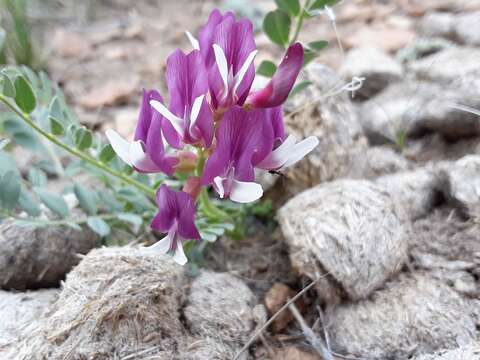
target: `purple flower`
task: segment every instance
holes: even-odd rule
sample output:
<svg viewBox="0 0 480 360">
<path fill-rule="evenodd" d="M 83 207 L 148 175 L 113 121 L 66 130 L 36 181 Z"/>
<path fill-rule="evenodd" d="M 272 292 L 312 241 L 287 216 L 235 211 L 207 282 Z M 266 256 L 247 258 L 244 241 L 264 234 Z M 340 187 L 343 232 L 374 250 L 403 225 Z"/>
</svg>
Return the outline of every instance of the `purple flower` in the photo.
<svg viewBox="0 0 480 360">
<path fill-rule="evenodd" d="M 164 254 L 169 252 L 173 253 L 173 258 L 178 264 L 184 265 L 187 261 L 183 248 L 183 241 L 190 239 L 193 240 L 200 240 L 200 235 L 194 223 L 195 215 L 195 206 L 194 201 L 191 196 L 182 191 L 175 191 L 171 190 L 165 185 L 161 185 L 157 193 L 157 204 L 159 209 L 151 224 L 152 228 L 160 232 L 168 234 L 164 238 L 153 245 L 145 249 L 149 253 Z"/>
<path fill-rule="evenodd" d="M 247 97 L 255 75 L 253 61 L 257 52 L 253 35 L 253 25 L 246 19 L 236 20 L 233 12 L 228 12 L 222 15 L 217 9 L 210 14 L 207 24 L 200 30 L 198 42 L 189 32 L 187 35 L 195 48 L 199 49 L 204 60 L 209 76 L 211 103 L 212 107 L 223 112 L 234 105 L 243 105 Z"/>
<path fill-rule="evenodd" d="M 106 131 L 106 135 L 113 149 L 116 153 L 123 161 L 132 166 L 139 172 L 150 173 L 163 172 L 169 175 L 173 174 L 175 165 L 179 162 L 176 158 L 166 155 L 161 134 L 161 130 L 163 118 L 160 114 L 153 112 L 149 104 L 152 99 L 161 103 L 162 99 L 158 92 L 153 90 L 149 91 L 144 90 L 142 103 L 134 139 L 134 142 L 130 143 L 119 135 L 116 131 L 110 129 Z"/>
<path fill-rule="evenodd" d="M 271 146 L 267 152 L 258 152 L 254 158 L 255 167 L 267 170 L 279 170 L 293 165 L 299 161 L 314 149 L 319 143 L 318 139 L 314 136 L 308 137 L 298 143 L 295 137 L 290 135 L 285 139 L 283 123 L 282 110 L 280 106 L 273 108 L 265 109 L 266 121 L 271 124 L 272 132 L 264 132 L 263 142 Z M 271 138 L 266 140 L 269 133 Z"/>
<path fill-rule="evenodd" d="M 186 55 L 180 50 L 176 50 L 167 60 L 167 68 L 166 75 L 170 101 L 169 108 L 165 107 L 160 101 L 152 100 L 149 104 L 169 121 L 164 121 L 162 125 L 162 131 L 168 143 L 175 148 L 181 148 L 183 144 L 194 144 L 206 147 L 210 147 L 213 136 L 213 121 L 212 114 L 206 100 L 205 95 L 208 91 L 208 79 L 203 60 L 199 51 L 195 50 Z"/>
<path fill-rule="evenodd" d="M 257 200 L 263 193 L 262 186 L 254 182 L 254 163 L 264 159 L 271 151 L 273 146 L 274 134 L 272 123 L 266 120 L 266 110 L 245 111 L 241 107 L 235 106 L 225 113 L 216 132 L 217 145 L 215 149 L 208 159 L 204 169 L 202 181 L 203 186 L 211 183 L 221 198 L 228 197 L 235 202 L 246 203 Z"/>
<path fill-rule="evenodd" d="M 270 81 L 263 89 L 251 92 L 246 101 L 248 105 L 254 108 L 267 108 L 281 105 L 287 98 L 295 82 L 303 63 L 303 56 L 304 54 L 302 44 L 296 43 L 289 47 L 285 55 L 276 72 Z"/>
</svg>

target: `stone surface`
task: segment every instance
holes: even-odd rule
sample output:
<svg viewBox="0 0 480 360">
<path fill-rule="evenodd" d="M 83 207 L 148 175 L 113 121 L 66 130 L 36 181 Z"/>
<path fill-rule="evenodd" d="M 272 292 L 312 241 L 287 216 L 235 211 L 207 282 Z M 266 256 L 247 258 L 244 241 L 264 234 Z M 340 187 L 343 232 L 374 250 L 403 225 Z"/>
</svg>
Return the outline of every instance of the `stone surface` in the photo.
<svg viewBox="0 0 480 360">
<path fill-rule="evenodd" d="M 450 350 L 446 350 L 438 352 L 434 354 L 430 354 L 422 355 L 415 357 L 411 360 L 480 360 L 480 345 L 478 342 L 474 342 L 456 349 Z"/>
<path fill-rule="evenodd" d="M 16 225 L 13 221 L 7 220 L 0 225 L 0 287 L 7 289 L 34 289 L 44 287 L 54 287 L 59 285 L 60 281 L 64 279 L 67 272 L 80 261 L 79 254 L 85 254 L 96 246 L 98 238 L 92 231 L 86 228 L 80 231 L 69 228 L 61 227 L 36 228 Z"/>
<path fill-rule="evenodd" d="M 456 83 L 460 82 L 464 78 L 478 76 L 480 70 L 478 63 L 480 60 L 480 49 L 471 47 L 451 47 L 413 62 L 408 67 L 420 78 L 435 81 L 447 83 L 451 86 Z"/>
<path fill-rule="evenodd" d="M 464 299 L 453 290 L 439 281 L 422 274 L 403 275 L 398 279 L 387 284 L 386 288 L 374 293 L 371 299 L 343 305 L 335 309 L 328 319 L 330 325 L 329 330 L 332 341 L 332 347 L 338 352 L 351 354 L 357 357 L 372 359 L 406 359 L 413 355 L 429 353 L 442 349 L 454 348 L 472 341 L 476 339 L 475 321 L 471 310 Z"/>
<path fill-rule="evenodd" d="M 433 12 L 424 16 L 421 20 L 419 24 L 419 33 L 424 36 L 429 37 L 438 37 L 453 38 L 455 34 L 455 17 L 452 13 L 446 12 Z"/>
<path fill-rule="evenodd" d="M 373 47 L 364 47 L 360 48 L 355 48 L 349 51 L 339 71 L 340 75 L 349 82 L 353 77 L 365 77 L 363 85 L 359 90 L 355 92 L 355 97 L 365 98 L 369 98 L 384 89 L 391 83 L 400 80 L 403 75 L 403 70 L 401 65 L 394 59 L 383 51 Z"/>
<path fill-rule="evenodd" d="M 413 220 L 424 216 L 430 212 L 436 204 L 441 201 L 440 189 L 440 181 L 433 169 L 421 168 L 411 171 L 400 172 L 379 177 L 375 182 L 386 189 L 391 195 L 395 201 L 403 205 L 408 216 Z"/>
<path fill-rule="evenodd" d="M 458 88 L 453 85 L 446 87 L 440 84 L 422 81 L 409 81 L 401 83 L 394 84 L 381 93 L 364 103 L 358 107 L 358 115 L 364 131 L 371 143 L 376 144 L 387 142 L 398 143 L 401 135 L 405 133 L 409 136 L 417 136 L 422 135 L 426 132 L 437 132 L 449 139 L 455 140 L 480 134 L 480 123 L 477 115 L 465 112 L 454 108 L 455 104 L 463 104 L 475 108 L 480 106 L 480 98 L 473 96 L 471 92 L 463 87 Z"/>
<path fill-rule="evenodd" d="M 456 22 L 455 31 L 457 39 L 463 43 L 474 46 L 480 46 L 480 11 L 475 12 L 467 13 L 455 17 Z"/>
<path fill-rule="evenodd" d="M 8 348 L 24 337 L 30 334 L 38 326 L 41 316 L 57 298 L 59 293 L 59 289 L 44 289 L 35 291 L 23 292 L 0 291 L 0 357 L 4 358 L 6 352 Z"/>
<path fill-rule="evenodd" d="M 106 106 L 118 105 L 128 101 L 131 96 L 137 92 L 139 79 L 135 77 L 134 78 L 126 79 L 111 80 L 97 87 L 92 88 L 91 90 L 79 98 L 78 102 L 83 107 L 90 110 L 97 109 Z"/>
<path fill-rule="evenodd" d="M 371 182 L 362 180 L 339 180 L 323 184 L 303 192 L 292 199 L 278 211 L 278 220 L 289 247 L 292 265 L 299 273 L 312 279 L 327 274 L 317 285 L 318 296 L 326 301 L 334 303 L 344 296 L 356 300 L 367 297 L 376 289 L 382 286 L 388 278 L 399 270 L 406 259 L 407 244 L 410 231 L 410 223 L 402 209 L 398 207 L 389 193 Z"/>
<path fill-rule="evenodd" d="M 468 155 L 452 164 L 443 166 L 439 172 L 439 177 L 441 178 L 443 191 L 446 197 L 454 201 L 460 208 L 460 210 L 470 216 L 476 217 L 480 216 L 480 156 L 476 155 Z"/>
<path fill-rule="evenodd" d="M 182 284 L 183 268 L 167 257 L 143 255 L 141 251 L 130 248 L 104 248 L 91 251 L 74 270 L 69 273 L 59 298 L 46 315 L 40 326 L 15 348 L 13 353 L 18 354 L 18 359 L 60 359 L 64 358 L 81 359 L 93 358 L 97 359 L 122 358 L 145 350 L 144 355 L 155 355 L 160 359 L 172 359 L 182 341 L 183 327 L 179 317 Z"/>
<path fill-rule="evenodd" d="M 227 351 L 223 354 L 223 358 L 232 358 L 248 340 L 251 332 L 256 327 L 254 308 L 257 302 L 253 293 L 241 280 L 227 273 L 222 274 L 205 271 L 192 282 L 187 302 L 183 311 L 187 327 L 191 333 L 200 339 L 210 338 L 227 346 Z"/>
<path fill-rule="evenodd" d="M 364 152 L 358 154 L 356 161 L 352 161 L 351 167 L 348 174 L 348 177 L 357 178 L 374 179 L 380 176 L 384 175 L 408 170 L 410 164 L 408 160 L 390 147 L 384 146 L 373 146 L 375 147 L 370 147 Z"/>
<path fill-rule="evenodd" d="M 269 316 L 273 316 L 275 314 L 286 304 L 289 299 L 293 298 L 296 294 L 291 288 L 286 285 L 282 283 L 276 282 L 265 295 L 265 306 L 268 312 Z M 272 324 L 272 329 L 275 334 L 281 331 L 293 320 L 293 316 L 289 310 L 285 310 L 276 317 Z"/>
<path fill-rule="evenodd" d="M 288 192 L 292 195 L 321 182 L 332 180 L 346 175 L 357 154 L 361 153 L 367 148 L 367 143 L 358 120 L 357 115 L 346 91 L 339 91 L 346 83 L 332 69 L 318 64 L 311 64 L 306 70 L 306 79 L 314 83 L 304 91 L 291 99 L 286 105 L 286 111 L 294 114 L 285 116 L 287 132 L 292 134 L 299 138 L 314 135 L 318 137 L 320 143 L 308 157 L 286 172 L 285 186 Z"/>
<path fill-rule="evenodd" d="M 387 52 L 394 52 L 407 45 L 415 39 L 415 34 L 413 31 L 383 24 L 368 25 L 363 26 L 356 32 L 351 34 L 344 39 L 345 45 L 348 48 L 359 46 L 375 46 Z"/>
</svg>

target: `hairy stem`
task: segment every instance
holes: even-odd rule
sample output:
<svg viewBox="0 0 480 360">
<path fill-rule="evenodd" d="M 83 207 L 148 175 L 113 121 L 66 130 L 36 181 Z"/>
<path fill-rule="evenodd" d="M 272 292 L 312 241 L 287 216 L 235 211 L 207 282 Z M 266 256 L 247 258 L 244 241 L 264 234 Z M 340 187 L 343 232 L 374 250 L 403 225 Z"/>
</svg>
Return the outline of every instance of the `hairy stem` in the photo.
<svg viewBox="0 0 480 360">
<path fill-rule="evenodd" d="M 89 155 L 71 147 L 65 144 L 55 136 L 45 131 L 41 128 L 31 119 L 29 115 L 20 110 L 10 102 L 7 98 L 0 94 L 0 101 L 6 105 L 9 109 L 15 113 L 33 129 L 45 138 L 70 154 L 82 160 L 112 176 L 117 178 L 125 183 L 133 186 L 145 193 L 151 197 L 155 197 L 155 190 L 133 179 L 128 176 L 117 171 L 111 168 Z"/>
</svg>

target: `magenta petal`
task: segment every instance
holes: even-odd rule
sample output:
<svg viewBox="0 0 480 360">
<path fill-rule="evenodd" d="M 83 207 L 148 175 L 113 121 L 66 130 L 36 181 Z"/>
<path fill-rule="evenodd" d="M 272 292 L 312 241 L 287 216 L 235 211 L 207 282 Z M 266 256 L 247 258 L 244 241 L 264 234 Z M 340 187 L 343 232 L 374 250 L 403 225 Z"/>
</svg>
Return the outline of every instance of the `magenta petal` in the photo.
<svg viewBox="0 0 480 360">
<path fill-rule="evenodd" d="M 143 89 L 142 101 L 136 129 L 134 139 L 139 140 L 146 142 L 147 137 L 149 129 L 151 122 L 152 114 L 153 110 L 149 104 L 150 100 L 157 100 L 162 102 L 163 100 L 161 96 L 158 92 L 154 90 L 148 91 Z"/>
<path fill-rule="evenodd" d="M 225 19 L 230 18 L 235 19 L 235 15 L 231 12 L 226 12 L 223 16 L 218 9 L 214 9 L 211 13 L 207 22 L 205 26 L 200 30 L 199 34 L 199 38 L 200 50 L 206 66 L 209 68 L 215 64 L 215 60 L 212 47 L 217 25 L 221 23 Z"/>
<path fill-rule="evenodd" d="M 281 105 L 287 98 L 295 82 L 303 63 L 303 56 L 304 54 L 302 45 L 299 43 L 295 43 L 289 47 L 285 56 L 271 80 L 264 89 L 251 93 L 246 101 L 253 107 L 258 108 L 267 108 Z"/>
<path fill-rule="evenodd" d="M 161 134 L 162 121 L 167 121 L 162 118 L 160 114 L 156 112 L 154 112 L 146 142 L 146 151 L 149 155 L 152 160 L 158 167 L 161 171 L 170 176 L 174 173 L 174 167 L 178 162 L 178 160 L 170 156 L 166 156 L 163 141 Z"/>
<path fill-rule="evenodd" d="M 245 111 L 241 107 L 235 106 L 225 113 L 219 127 L 216 132 L 217 145 L 216 148 L 207 161 L 204 171 L 204 175 L 202 179 L 202 184 L 210 184 L 216 176 L 226 177 L 233 168 L 235 179 L 242 181 L 254 181 L 253 156 L 263 146 L 263 142 L 262 138 L 265 115 L 263 110 Z"/>
<path fill-rule="evenodd" d="M 213 138 L 213 129 L 214 127 L 212 114 L 210 109 L 206 100 L 204 99 L 197 119 L 195 125 L 199 129 L 201 139 L 203 139 L 205 147 L 209 148 L 211 146 Z"/>
<path fill-rule="evenodd" d="M 177 232 L 182 239 L 200 239 L 200 236 L 194 222 L 195 216 L 195 204 L 193 198 L 183 191 L 173 191 L 163 184 L 160 187 L 157 193 L 157 204 L 159 209 L 157 214 L 153 220 L 151 225 L 154 229 L 164 233 L 166 233 L 172 230 Z"/>
<path fill-rule="evenodd" d="M 182 51 L 177 49 L 168 57 L 166 75 L 170 101 L 169 106 L 169 110 L 174 114 L 181 118 L 185 118 L 185 110 L 190 109 L 195 99 L 199 96 L 207 93 L 208 89 L 208 80 L 203 60 L 199 51 L 195 50 L 186 55 Z"/>
<path fill-rule="evenodd" d="M 156 195 L 157 205 L 159 209 L 151 224 L 152 228 L 160 232 L 167 233 L 174 224 L 177 214 L 177 210 L 175 196 L 174 192 L 167 187 L 168 186 L 162 184 L 158 190 Z"/>
</svg>

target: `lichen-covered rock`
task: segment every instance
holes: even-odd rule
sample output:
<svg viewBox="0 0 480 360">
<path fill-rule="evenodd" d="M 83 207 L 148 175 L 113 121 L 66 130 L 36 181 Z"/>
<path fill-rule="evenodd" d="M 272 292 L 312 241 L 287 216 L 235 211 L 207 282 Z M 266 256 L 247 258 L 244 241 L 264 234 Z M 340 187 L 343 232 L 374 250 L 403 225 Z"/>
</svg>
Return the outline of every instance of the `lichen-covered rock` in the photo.
<svg viewBox="0 0 480 360">
<path fill-rule="evenodd" d="M 358 109 L 359 118 L 365 132 L 371 143 L 378 144 L 389 142 L 397 143 L 400 136 L 404 134 L 411 136 L 422 135 L 426 132 L 437 132 L 450 139 L 454 140 L 480 134 L 480 123 L 476 115 L 456 109 L 455 104 L 467 105 L 475 108 L 480 106 L 480 97 L 474 95 L 472 91 L 463 86 L 456 86 L 451 84 L 447 87 L 442 85 L 423 81 L 408 81 L 397 84 L 393 84 L 380 94 L 365 102 Z"/>
<path fill-rule="evenodd" d="M 362 153 L 357 155 L 357 160 L 352 162 L 348 175 L 349 178 L 355 178 L 374 179 L 382 175 L 390 174 L 408 170 L 410 164 L 406 158 L 389 147 L 385 146 L 376 146 L 374 147 L 370 147 Z"/>
<path fill-rule="evenodd" d="M 386 288 L 375 292 L 371 299 L 339 306 L 329 315 L 328 321 L 330 335 L 332 342 L 332 348 L 341 353 L 348 353 L 362 358 L 375 359 L 406 359 L 413 355 L 429 353 L 442 349 L 456 348 L 476 339 L 475 321 L 466 301 L 452 289 L 439 281 L 421 273 L 402 276 L 396 280 L 387 284 Z"/>
<path fill-rule="evenodd" d="M 167 257 L 150 256 L 132 248 L 105 248 L 91 251 L 73 271 L 69 273 L 59 298 L 53 305 L 39 328 L 20 344 L 15 351 L 18 359 L 104 359 L 121 358 L 143 351 L 153 354 L 159 359 L 172 359 L 182 340 L 183 329 L 179 314 L 182 291 L 183 268 Z"/>
<path fill-rule="evenodd" d="M 455 30 L 455 34 L 457 39 L 461 42 L 468 45 L 479 46 L 480 44 L 480 11 L 474 12 L 466 13 L 456 16 L 455 23 L 456 23 Z"/>
<path fill-rule="evenodd" d="M 6 351 L 13 345 L 36 329 L 39 324 L 39 320 L 41 316 L 57 298 L 59 293 L 59 289 L 44 289 L 35 291 L 23 292 L 0 291 L 0 358 L 6 359 Z"/>
<path fill-rule="evenodd" d="M 415 357 L 411 360 L 480 360 L 480 344 L 477 342 L 473 342 L 469 344 L 456 349 L 450 350 L 446 350 L 438 352 L 434 354 L 430 354 L 422 355 Z"/>
<path fill-rule="evenodd" d="M 476 155 L 468 155 L 450 165 L 442 166 L 439 172 L 439 176 L 442 181 L 443 187 L 443 191 L 446 197 L 452 200 L 459 206 L 461 211 L 471 216 L 476 217 L 480 216 L 480 156 Z"/>
<path fill-rule="evenodd" d="M 385 88 L 391 83 L 400 80 L 403 75 L 403 68 L 398 62 L 389 55 L 381 50 L 374 47 L 363 47 L 359 48 L 355 48 L 349 51 L 339 71 L 340 75 L 346 80 L 350 82 L 353 77 L 365 77 L 363 85 L 359 90 L 355 92 L 355 96 L 366 99 L 371 97 Z"/>
<path fill-rule="evenodd" d="M 283 233 L 289 246 L 292 265 L 302 274 L 314 279 L 320 276 L 327 274 L 317 285 L 318 296 L 328 302 L 335 302 L 345 296 L 355 300 L 364 298 L 383 285 L 385 281 L 401 267 L 406 259 L 407 245 L 410 229 L 410 223 L 402 209 L 397 206 L 390 194 L 380 187 L 368 181 L 362 180 L 338 180 L 333 182 L 323 184 L 303 192 L 292 199 L 279 210 L 278 217 Z"/>
<path fill-rule="evenodd" d="M 367 147 L 367 142 L 363 134 L 354 108 L 347 92 L 338 90 L 346 84 L 332 69 L 319 64 L 313 64 L 306 69 L 306 80 L 313 82 L 306 90 L 292 98 L 286 105 L 286 111 L 295 114 L 286 116 L 285 120 L 287 131 L 299 138 L 313 135 L 318 137 L 320 143 L 308 157 L 286 172 L 285 182 L 286 188 L 291 195 L 319 183 L 345 176 L 348 172 L 352 162 L 356 159 L 356 154 L 363 152 Z"/>
<path fill-rule="evenodd" d="M 57 226 L 42 228 L 36 228 L 16 225 L 13 221 L 8 220 L 0 225 L 0 287 L 7 289 L 34 289 L 44 287 L 54 287 L 59 285 L 60 281 L 64 279 L 67 272 L 80 261 L 79 254 L 85 254 L 96 246 L 98 237 L 90 230 L 84 227 L 81 231 Z"/>
<path fill-rule="evenodd" d="M 421 20 L 419 24 L 419 33 L 424 36 L 429 37 L 436 37 L 453 38 L 455 35 L 455 17 L 452 13 L 446 12 L 433 12 L 424 16 Z"/>
<path fill-rule="evenodd" d="M 227 273 L 216 273 L 205 271 L 192 282 L 183 314 L 190 333 L 200 339 L 210 338 L 227 346 L 228 350 L 221 359 L 231 359 L 248 340 L 251 333 L 256 327 L 256 318 L 254 310 L 257 301 L 255 296 L 243 281 Z"/>
<path fill-rule="evenodd" d="M 395 201 L 403 205 L 408 216 L 413 220 L 421 217 L 429 213 L 434 206 L 440 201 L 439 180 L 434 171 L 426 168 L 422 168 L 411 171 L 400 172 L 379 177 L 375 182 L 387 190 L 391 194 Z"/>
<path fill-rule="evenodd" d="M 478 65 L 480 58 L 480 49 L 472 47 L 451 47 L 410 63 L 409 68 L 416 74 L 418 78 L 434 81 L 442 82 L 451 86 L 463 78 L 474 76 L 478 76 L 480 69 Z"/>
<path fill-rule="evenodd" d="M 410 251 L 414 261 L 414 264 L 425 269 L 442 268 L 454 271 L 466 270 L 480 274 L 480 247 L 479 234 L 480 230 L 479 225 L 471 221 L 467 221 L 459 216 L 456 211 L 448 207 L 444 206 L 436 209 L 427 216 L 414 222 L 413 225 L 413 233 L 410 239 Z"/>
</svg>

